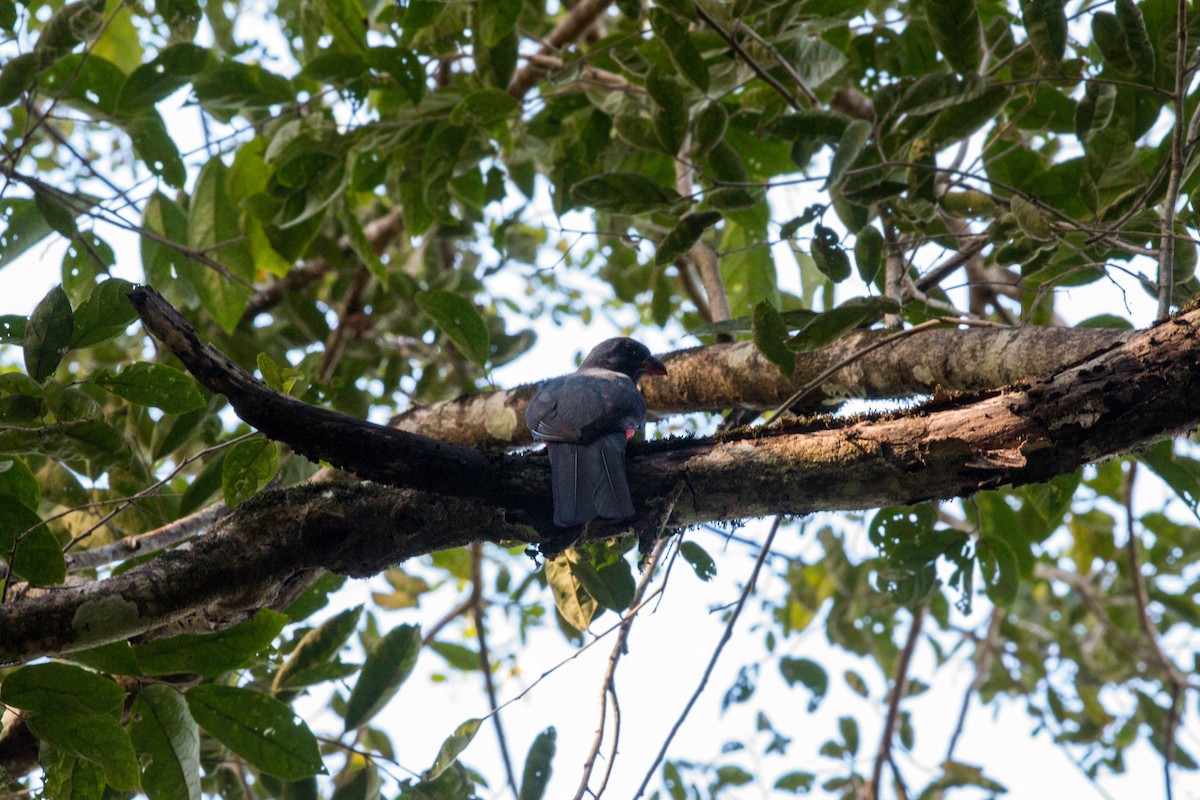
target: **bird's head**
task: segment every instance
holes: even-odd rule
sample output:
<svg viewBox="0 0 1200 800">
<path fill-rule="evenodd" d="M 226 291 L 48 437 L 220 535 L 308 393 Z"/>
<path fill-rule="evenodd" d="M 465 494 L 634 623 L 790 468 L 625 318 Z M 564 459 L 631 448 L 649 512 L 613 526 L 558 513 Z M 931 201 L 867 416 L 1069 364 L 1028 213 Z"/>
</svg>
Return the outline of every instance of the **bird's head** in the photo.
<svg viewBox="0 0 1200 800">
<path fill-rule="evenodd" d="M 581 368 L 597 368 L 610 370 L 624 374 L 636 381 L 642 375 L 666 375 L 667 371 L 663 363 L 652 355 L 646 346 L 635 340 L 625 337 L 607 339 L 594 347 L 582 363 Z"/>
</svg>

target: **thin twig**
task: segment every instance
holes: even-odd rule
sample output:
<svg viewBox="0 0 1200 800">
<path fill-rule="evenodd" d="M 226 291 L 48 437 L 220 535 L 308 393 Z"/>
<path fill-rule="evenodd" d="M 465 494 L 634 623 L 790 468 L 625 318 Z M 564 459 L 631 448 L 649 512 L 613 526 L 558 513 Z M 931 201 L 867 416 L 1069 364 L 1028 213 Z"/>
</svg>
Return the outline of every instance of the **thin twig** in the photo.
<svg viewBox="0 0 1200 800">
<path fill-rule="evenodd" d="M 900 705 L 907 691 L 911 660 L 922 629 L 925 608 L 923 605 L 913 609 L 911 624 L 905 644 L 899 655 L 885 722 L 873 769 L 872 777 L 867 790 L 867 796 L 873 800 L 879 800 L 883 765 L 891 762 L 892 745 L 899 716 Z"/>
<path fill-rule="evenodd" d="M 1173 266 L 1175 249 L 1174 227 L 1181 180 L 1185 164 L 1184 152 L 1187 78 L 1187 0 L 1178 0 L 1177 9 L 1176 39 L 1177 49 L 1175 66 L 1174 109 L 1174 119 L 1170 152 L 1170 169 L 1167 188 L 1163 203 L 1162 234 L 1159 256 L 1158 275 L 1158 302 L 1157 319 L 1166 319 L 1170 313 L 1174 280 Z"/>
<path fill-rule="evenodd" d="M 570 655 L 564 658 L 544 672 L 528 686 L 516 695 L 494 709 L 491 713 L 495 713 L 522 699 L 527 695 L 539 684 L 563 666 L 577 658 L 610 634 L 618 630 L 625 621 L 616 623 L 579 648 Z M 646 605 L 663 591 L 662 585 L 653 591 L 640 603 L 630 610 L 627 616 L 636 614 L 642 610 Z"/>
<path fill-rule="evenodd" d="M 945 761 L 953 761 L 958 741 L 965 728 L 966 719 L 972 697 L 981 687 L 989 675 L 994 658 L 1001 625 L 1004 618 L 1004 611 L 998 607 L 993 607 L 985 637 L 982 641 L 977 642 L 973 659 L 975 663 L 975 675 L 963 698 L 956 724 L 948 746 Z"/>
<path fill-rule="evenodd" d="M 66 554 L 68 573 L 77 573 L 136 555 L 142 556 L 160 551 L 191 538 L 229 514 L 231 510 L 224 502 L 219 502 L 158 528 L 141 534 L 127 536 L 113 543 L 90 550 Z"/>
<path fill-rule="evenodd" d="M 566 45 L 574 41 L 595 22 L 598 17 L 606 11 L 610 4 L 610 0 L 583 0 L 571 7 L 565 18 L 544 38 L 542 47 L 538 51 L 538 55 L 548 55 L 560 50 Z M 518 70 L 509 83 L 507 91 L 514 97 L 522 99 L 537 82 L 544 70 L 531 60 L 525 66 Z"/>
<path fill-rule="evenodd" d="M 520 796 L 500 716 L 485 633 L 485 618 L 483 596 L 482 565 L 482 543 L 476 540 L 468 547 L 472 588 L 470 600 L 479 646 L 479 663 L 482 671 L 492 719 L 498 739 L 499 747 L 508 783 L 515 799 Z"/>
<path fill-rule="evenodd" d="M 331 331 L 325 342 L 323 355 L 317 370 L 318 380 L 323 383 L 329 382 L 343 354 L 349 329 L 354 323 L 355 316 L 362 308 L 362 296 L 371 278 L 371 274 L 365 265 L 360 265 L 356 271 L 350 286 L 343 299 L 339 313 L 337 326 Z"/>
<path fill-rule="evenodd" d="M 750 69 L 780 95 L 793 109 L 800 110 L 803 106 L 795 96 L 766 70 L 763 66 L 750 56 L 735 36 L 728 31 L 705 10 L 704 6 L 699 3 L 694 3 L 698 16 L 718 34 Z"/>
<path fill-rule="evenodd" d="M 1188 682 L 1176 665 L 1161 648 L 1159 631 L 1150 617 L 1148 592 L 1142 574 L 1133 506 L 1133 487 L 1137 470 L 1136 462 L 1130 461 L 1122 486 L 1122 501 L 1125 507 L 1126 525 L 1126 555 L 1128 569 L 1137 611 L 1138 623 L 1144 638 L 1146 646 L 1163 671 L 1164 678 L 1169 687 L 1171 705 L 1165 722 L 1163 754 L 1163 765 L 1166 800 L 1172 800 L 1173 794 L 1171 767 L 1174 759 L 1179 700 Z"/>
<path fill-rule="evenodd" d="M 643 796 L 651 780 L 665 757 L 671 743 L 705 688 L 724 648 L 731 638 L 734 627 L 746 603 L 753 592 L 759 575 L 782 521 L 782 516 L 776 516 L 754 565 L 746 585 L 717 644 L 706 668 L 696 688 L 663 743 L 634 796 L 633 800 Z"/>
<path fill-rule="evenodd" d="M 938 325 L 944 324 L 946 320 L 939 318 L 926 321 L 912 327 L 884 337 L 852 353 L 825 370 L 803 386 L 776 408 L 764 422 L 764 426 L 771 424 L 789 408 L 815 389 L 829 377 L 844 367 L 875 350 L 893 343 L 898 340 Z M 957 321 L 966 324 L 970 321 L 965 320 Z"/>
<path fill-rule="evenodd" d="M 437 634 L 452 622 L 472 609 L 473 597 L 469 595 L 466 598 L 455 606 L 444 615 L 426 631 L 421 642 L 423 647 L 428 646 L 435 641 Z"/>
<path fill-rule="evenodd" d="M 574 800 L 581 800 L 589 791 L 589 781 L 602 745 L 609 699 L 613 702 L 614 718 L 613 742 L 606 772 L 600 788 L 591 795 L 596 799 L 602 795 L 614 762 L 619 738 L 619 715 L 615 682 L 616 669 L 621 658 L 627 649 L 628 637 L 636 617 L 628 613 L 621 622 L 616 641 L 610 654 L 602 685 L 600 716 L 594 740 L 585 761 L 580 782 Z M 632 605 L 637 606 L 652 581 L 659 561 L 668 543 L 669 538 L 659 538 L 647 560 L 635 589 Z"/>
</svg>

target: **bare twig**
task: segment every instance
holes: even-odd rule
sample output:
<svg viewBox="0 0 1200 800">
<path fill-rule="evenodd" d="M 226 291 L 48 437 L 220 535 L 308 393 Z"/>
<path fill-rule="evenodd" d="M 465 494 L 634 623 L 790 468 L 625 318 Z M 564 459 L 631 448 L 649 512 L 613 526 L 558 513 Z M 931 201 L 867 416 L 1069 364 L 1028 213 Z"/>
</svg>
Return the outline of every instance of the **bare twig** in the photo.
<svg viewBox="0 0 1200 800">
<path fill-rule="evenodd" d="M 724 40 L 737 55 L 754 73 L 774 90 L 794 109 L 801 109 L 802 105 L 797 98 L 749 54 L 733 34 L 728 31 L 706 11 L 703 5 L 696 2 L 695 6 L 698 16 L 717 33 L 720 38 Z"/>
<path fill-rule="evenodd" d="M 355 325 L 354 318 L 362 308 L 362 296 L 371 278 L 371 274 L 365 265 L 360 265 L 342 302 L 338 317 L 338 324 L 330 333 L 325 343 L 322 359 L 317 370 L 318 379 L 323 383 L 327 383 L 331 378 L 344 352 L 348 331 Z"/>
<path fill-rule="evenodd" d="M 753 592 L 763 564 L 767 557 L 774 539 L 781 525 L 782 517 L 776 516 L 757 558 L 746 585 L 737 602 L 699 683 L 663 743 L 634 796 L 634 800 L 643 796 L 651 780 L 665 757 L 671 743 L 705 688 L 724 648 L 731 639 L 734 627 L 746 603 Z"/>
<path fill-rule="evenodd" d="M 192 514 L 156 529 L 137 535 L 127 536 L 108 545 L 85 551 L 68 553 L 66 557 L 68 572 L 76 573 L 136 555 L 144 555 L 160 551 L 193 537 L 228 514 L 231 510 L 222 502 L 218 502 Z"/>
<path fill-rule="evenodd" d="M 841 369 L 875 350 L 893 343 L 898 340 L 946 322 L 947 321 L 939 318 L 926 321 L 912 327 L 882 338 L 852 353 L 819 374 L 803 386 L 772 412 L 770 416 L 764 421 L 764 425 L 769 425 L 777 419 L 789 408 L 819 386 L 827 378 Z M 966 324 L 970 321 L 964 320 L 954 320 Z"/>
<path fill-rule="evenodd" d="M 891 763 L 892 746 L 899 715 L 900 704 L 907 691 L 911 659 L 921 632 L 925 610 L 925 606 L 919 606 L 912 611 L 912 620 L 905 644 L 899 655 L 896 667 L 896 674 L 893 684 L 883 730 L 873 769 L 872 777 L 867 789 L 867 796 L 872 800 L 880 800 L 880 784 L 884 763 Z"/>
<path fill-rule="evenodd" d="M 904 301 L 904 278 L 907 272 L 907 260 L 904 254 L 904 247 L 891 223 L 890 217 L 883 203 L 879 203 L 877 207 L 881 219 L 885 244 L 885 274 L 884 295 L 902 306 Z M 903 321 L 901 315 L 897 313 L 884 315 L 884 325 L 888 328 L 899 328 Z"/>
<path fill-rule="evenodd" d="M 445 614 L 425 632 L 422 641 L 422 646 L 427 646 L 436 640 L 436 636 L 449 624 L 472 609 L 473 599 L 469 594 L 465 599 L 452 608 Z"/>
<path fill-rule="evenodd" d="M 610 0 L 583 0 L 572 7 L 567 15 L 544 39 L 538 55 L 552 55 L 566 45 L 574 41 L 581 35 L 603 14 L 610 4 Z M 531 58 L 525 66 L 518 70 L 509 83 L 508 92 L 513 96 L 522 99 L 537 82 L 545 70 Z"/>
<path fill-rule="evenodd" d="M 1137 470 L 1136 462 L 1130 461 L 1122 486 L 1122 500 L 1126 514 L 1126 556 L 1129 575 L 1137 610 L 1138 623 L 1148 650 L 1163 672 L 1164 679 L 1168 686 L 1171 705 L 1165 722 L 1163 754 L 1163 765 L 1166 800 L 1171 800 L 1173 796 L 1171 770 L 1174 754 L 1179 701 L 1187 687 L 1187 679 L 1162 649 L 1158 630 L 1150 616 L 1148 592 L 1142 574 L 1133 506 L 1133 487 Z"/>
<path fill-rule="evenodd" d="M 622 619 L 604 676 L 601 697 L 600 719 L 592 746 L 585 760 L 582 776 L 574 800 L 581 800 L 589 791 L 589 781 L 604 738 L 605 722 L 609 700 L 613 705 L 613 741 L 606 771 L 600 789 L 590 794 L 597 799 L 602 795 L 614 762 L 620 735 L 618 702 L 615 683 L 615 676 L 618 664 L 627 649 L 628 637 L 636 617 L 632 612 Z M 669 539 L 659 538 L 646 562 L 636 587 L 631 606 L 638 606 L 655 574 L 656 568 Z"/>
<path fill-rule="evenodd" d="M 483 598 L 482 559 L 482 543 L 476 540 L 468 547 L 472 585 L 470 600 L 478 641 L 480 668 L 483 674 L 492 720 L 497 734 L 500 752 L 505 769 L 506 779 L 515 799 L 520 795 L 511 761 L 498 707 L 496 692 L 491 670 L 491 664 L 485 635 L 485 612 Z"/>
<path fill-rule="evenodd" d="M 1157 319 L 1166 319 L 1170 314 L 1174 281 L 1173 266 L 1175 249 L 1174 228 L 1181 180 L 1186 161 L 1184 156 L 1186 103 L 1186 92 L 1189 80 L 1188 70 L 1187 0 L 1178 0 L 1177 8 L 1175 80 L 1173 104 L 1174 116 L 1170 153 L 1170 168 L 1166 193 L 1163 202 L 1162 233 L 1159 256 L 1158 275 L 1158 302 Z"/>
<path fill-rule="evenodd" d="M 333 267 L 324 257 L 317 256 L 292 271 L 282 278 L 258 290 L 250 297 L 243 315 L 243 320 L 251 320 L 259 314 L 275 306 L 291 293 L 318 280 Z M 379 254 L 401 237 L 405 229 L 403 208 L 397 207 L 364 226 L 364 234 L 374 253 Z M 339 242 L 339 246 L 345 253 L 351 250 L 349 241 L 346 237 Z"/>
<path fill-rule="evenodd" d="M 957 744 L 963 731 L 972 698 L 986 680 L 994 661 L 1001 624 L 1004 618 L 1004 610 L 994 606 L 989 620 L 986 635 L 982 641 L 977 642 L 973 659 L 975 663 L 975 675 L 963 698 L 956 724 L 948 746 L 945 761 L 953 761 Z"/>
</svg>

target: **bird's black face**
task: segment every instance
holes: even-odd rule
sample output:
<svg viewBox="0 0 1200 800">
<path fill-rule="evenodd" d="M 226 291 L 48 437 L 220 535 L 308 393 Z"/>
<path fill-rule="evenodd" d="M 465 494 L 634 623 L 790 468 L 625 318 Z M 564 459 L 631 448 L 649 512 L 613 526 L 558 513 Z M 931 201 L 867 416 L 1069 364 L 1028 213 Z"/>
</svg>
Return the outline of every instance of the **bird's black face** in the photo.
<svg viewBox="0 0 1200 800">
<path fill-rule="evenodd" d="M 667 371 L 662 362 L 652 356 L 648 348 L 635 340 L 625 337 L 619 337 L 606 340 L 595 346 L 582 363 L 583 368 L 602 368 L 625 374 L 635 381 L 643 374 L 656 375 L 666 375 Z"/>
</svg>

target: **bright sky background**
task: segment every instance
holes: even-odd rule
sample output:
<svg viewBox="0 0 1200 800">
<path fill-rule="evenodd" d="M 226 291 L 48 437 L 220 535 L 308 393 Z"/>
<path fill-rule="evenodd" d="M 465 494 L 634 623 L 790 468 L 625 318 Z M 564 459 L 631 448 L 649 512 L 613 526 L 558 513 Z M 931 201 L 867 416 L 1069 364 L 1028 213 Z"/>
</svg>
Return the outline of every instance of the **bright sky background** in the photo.
<svg viewBox="0 0 1200 800">
<path fill-rule="evenodd" d="M 767 568 L 704 694 L 668 754 L 668 758 L 738 762 L 762 776 L 763 784 L 728 792 L 728 798 L 775 798 L 769 787 L 777 776 L 792 769 L 817 772 L 819 780 L 845 773 L 837 762 L 816 755 L 823 740 L 836 736 L 838 716 L 854 715 L 861 724 L 860 771 L 869 774 L 884 719 L 886 685 L 872 665 L 829 647 L 818 619 L 804 634 L 782 641 L 775 655 L 768 657 L 762 642 L 771 625 L 761 614 L 759 597 L 779 601 L 788 591 L 784 581 Z M 675 563 L 665 595 L 635 625 L 617 676 L 621 710 L 622 750 L 605 796 L 617 800 L 630 798 L 700 677 L 723 630 L 721 610 L 736 600 L 753 563 L 754 550 L 704 529 L 686 534 L 716 558 L 719 575 L 710 583 L 701 583 L 682 559 Z M 975 701 L 955 758 L 984 767 L 987 774 L 1008 786 L 1011 798 L 1148 798 L 1162 795 L 1161 759 L 1144 741 L 1131 751 L 1126 776 L 1104 776 L 1097 790 L 1045 733 L 1033 735 L 1034 722 L 1017 702 L 1002 702 L 985 709 Z M 552 674 L 523 699 L 503 711 L 503 720 L 518 780 L 529 744 L 549 724 L 558 728 L 558 743 L 548 800 L 572 797 L 597 725 L 601 682 L 613 644 L 611 635 Z M 412 678 L 378 719 L 392 734 L 399 760 L 415 772 L 429 767 L 441 743 L 459 723 L 488 711 L 479 673 L 451 674 L 437 654 L 425 651 Z M 975 673 L 969 659 L 958 657 L 935 673 L 933 650 L 924 643 L 917 648 L 911 676 L 935 685 L 928 693 L 904 702 L 916 729 L 916 750 L 896 757 L 912 791 L 936 775 L 965 692 Z M 501 388 L 569 371 L 577 353 L 616 331 L 598 316 L 589 327 L 570 319 L 559 329 L 546 320 L 524 320 L 540 334 L 534 353 L 493 373 Z M 534 632 L 527 643 L 515 642 L 515 631 L 496 609 L 490 616 L 489 647 L 493 653 L 516 653 L 515 670 L 502 669 L 498 676 L 500 700 L 509 699 L 574 652 L 552 625 Z M 0 271 L 0 314 L 26 314 L 59 278 L 62 240 L 51 240 Z M 807 690 L 789 690 L 777 671 L 778 655 L 804 656 L 822 663 L 830 675 L 830 692 L 815 713 L 806 712 Z M 493 729 L 489 721 L 461 758 L 493 781 L 489 797 L 507 797 Z M 422 607 L 380 616 L 385 628 L 406 622 L 430 625 L 463 597 L 459 587 L 445 586 L 423 598 Z M 811 560 L 820 555 L 814 531 L 833 518 L 818 515 L 780 533 L 775 550 Z M 134 281 L 142 278 L 136 237 L 105 225 L 97 230 L 118 253 L 115 274 Z M 750 702 L 720 714 L 721 699 L 743 664 L 761 663 L 760 687 Z M 1077 319 L 1114 308 L 1112 286 L 1072 290 L 1062 312 Z M 199 128 L 178 95 L 159 106 L 178 141 L 194 141 Z M 794 738 L 786 757 L 759 758 L 767 740 L 755 732 L 755 716 L 761 708 L 778 731 Z M 381 578 L 352 583 L 315 622 L 368 599 L 368 590 L 390 591 Z M 775 190 L 776 219 L 786 219 L 814 200 L 800 187 Z M 1136 322 L 1147 323 L 1154 305 L 1141 289 L 1122 279 Z M 1176 799 L 1200 800 L 1200 777 L 1176 770 Z M 334 717 L 320 713 L 324 695 L 305 714 L 319 735 L 341 730 Z M 776 252 L 783 289 L 798 290 L 798 275 L 785 246 Z M 1194 756 L 1200 754 L 1200 729 L 1190 708 L 1180 740 Z M 1139 505 L 1146 510 L 1167 502 L 1162 488 L 1144 480 Z M 868 700 L 852 693 L 841 676 L 848 668 L 860 672 L 871 691 Z M 492 286 L 510 297 L 519 297 L 521 277 L 507 273 L 492 278 Z M 634 332 L 658 352 L 672 344 L 657 330 Z M 1200 649 L 1200 639 L 1194 631 L 1187 641 L 1172 641 L 1176 653 Z M 737 533 L 761 541 L 766 523 L 752 522 Z M 869 553 L 864 530 L 847 533 L 857 552 Z M 733 739 L 747 743 L 747 750 L 723 758 L 722 746 Z M 545 196 L 530 209 L 554 226 Z M 592 632 L 607 630 L 617 618 L 611 612 L 597 619 Z M 609 295 L 604 285 L 581 283 L 598 300 Z M 516 562 L 514 584 L 533 568 L 532 562 Z M 973 623 L 984 617 L 986 603 L 980 596 Z M 596 786 L 605 766 L 601 760 L 593 779 Z M 19 350 L 9 350 L 4 359 L 20 358 Z M 565 219 L 564 229 L 585 227 Z"/>
</svg>

